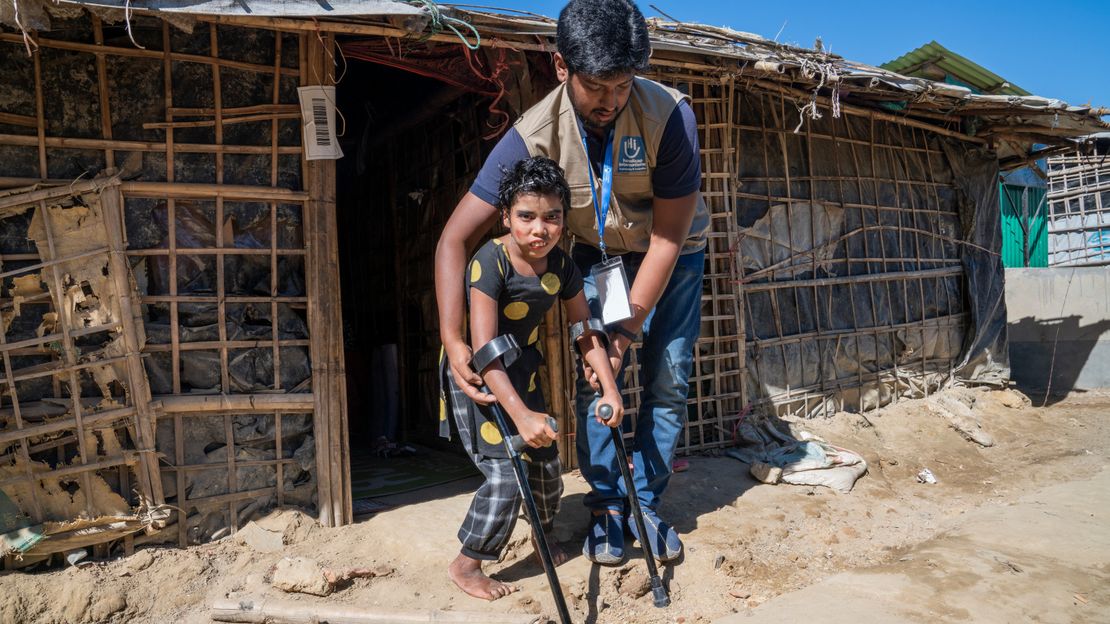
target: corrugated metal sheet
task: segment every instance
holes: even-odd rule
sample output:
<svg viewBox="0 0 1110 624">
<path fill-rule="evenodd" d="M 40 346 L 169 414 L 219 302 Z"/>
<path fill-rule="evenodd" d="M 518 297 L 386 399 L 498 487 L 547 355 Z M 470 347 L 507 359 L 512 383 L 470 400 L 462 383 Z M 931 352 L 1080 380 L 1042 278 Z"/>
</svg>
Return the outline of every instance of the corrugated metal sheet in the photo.
<svg viewBox="0 0 1110 624">
<path fill-rule="evenodd" d="M 980 93 L 987 94 L 1027 96 L 1032 94 L 981 66 L 958 54 L 949 50 L 935 41 L 932 41 L 898 58 L 881 65 L 884 69 L 911 76 L 925 64 L 931 64 L 941 69 L 950 76 L 971 86 Z"/>
<path fill-rule="evenodd" d="M 1003 239 L 1002 252 L 1003 265 L 1008 268 L 1041 267 L 1048 267 L 1047 225 L 1045 195 L 1046 189 L 1005 184 L 1000 184 L 1001 222 Z"/>
</svg>

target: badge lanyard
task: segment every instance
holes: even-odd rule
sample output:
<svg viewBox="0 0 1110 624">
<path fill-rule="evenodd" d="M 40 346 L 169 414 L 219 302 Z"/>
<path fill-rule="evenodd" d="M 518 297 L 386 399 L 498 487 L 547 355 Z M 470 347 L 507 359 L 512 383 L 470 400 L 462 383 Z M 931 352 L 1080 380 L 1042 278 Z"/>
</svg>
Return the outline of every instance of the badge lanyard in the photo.
<svg viewBox="0 0 1110 624">
<path fill-rule="evenodd" d="M 605 143 L 601 182 L 601 197 L 599 202 L 595 181 L 595 175 L 589 157 L 589 151 L 586 133 L 580 122 L 581 137 L 586 154 L 587 167 L 590 179 L 590 185 L 599 239 L 599 248 L 602 255 L 603 261 L 608 259 L 604 237 L 605 226 L 610 205 L 613 169 L 612 162 L 612 153 L 614 132 L 610 128 Z"/>
<path fill-rule="evenodd" d="M 603 261 L 590 269 L 594 276 L 602 312 L 602 321 L 606 324 L 611 324 L 633 317 L 628 282 L 622 260 L 619 256 L 610 259 L 607 254 L 604 239 L 605 225 L 611 201 L 611 193 L 613 177 L 613 167 L 612 158 L 614 131 L 610 129 L 606 138 L 601 180 L 601 193 L 600 202 L 596 186 L 593 168 L 589 158 L 589 149 L 586 133 L 580 122 L 581 137 L 586 154 L 586 162 L 588 171 L 599 240 L 599 247 Z"/>
</svg>

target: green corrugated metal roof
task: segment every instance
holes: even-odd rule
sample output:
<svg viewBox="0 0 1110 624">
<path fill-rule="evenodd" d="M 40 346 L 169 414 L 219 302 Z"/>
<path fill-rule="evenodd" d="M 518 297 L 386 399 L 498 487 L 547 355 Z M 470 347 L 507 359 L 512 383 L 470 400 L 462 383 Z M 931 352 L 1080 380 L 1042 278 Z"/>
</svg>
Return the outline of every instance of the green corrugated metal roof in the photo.
<svg viewBox="0 0 1110 624">
<path fill-rule="evenodd" d="M 921 67 L 927 64 L 931 64 L 941 69 L 951 77 L 967 84 L 983 94 L 1028 96 L 1032 94 L 996 74 L 962 56 L 947 49 L 935 41 L 932 41 L 898 58 L 883 64 L 881 68 L 905 75 L 914 76 Z"/>
</svg>

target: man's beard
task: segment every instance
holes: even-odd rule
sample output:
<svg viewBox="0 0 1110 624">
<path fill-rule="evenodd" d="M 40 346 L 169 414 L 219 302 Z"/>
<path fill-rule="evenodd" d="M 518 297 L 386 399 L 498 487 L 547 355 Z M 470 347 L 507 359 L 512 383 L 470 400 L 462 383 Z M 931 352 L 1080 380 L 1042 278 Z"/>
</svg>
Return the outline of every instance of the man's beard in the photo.
<svg viewBox="0 0 1110 624">
<path fill-rule="evenodd" d="M 586 128 L 594 130 L 605 130 L 614 126 L 616 121 L 628 103 L 627 100 L 621 108 L 617 109 L 613 115 L 612 120 L 606 123 L 599 123 L 592 120 L 582 109 L 575 97 L 573 88 L 568 84 L 567 93 L 575 112 Z"/>
</svg>

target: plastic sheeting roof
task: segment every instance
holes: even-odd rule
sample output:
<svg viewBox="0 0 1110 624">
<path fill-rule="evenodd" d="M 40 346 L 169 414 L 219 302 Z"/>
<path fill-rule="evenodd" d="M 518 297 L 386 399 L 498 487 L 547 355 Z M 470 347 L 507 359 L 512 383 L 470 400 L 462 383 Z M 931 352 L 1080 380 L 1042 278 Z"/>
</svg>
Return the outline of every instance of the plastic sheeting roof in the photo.
<svg viewBox="0 0 1110 624">
<path fill-rule="evenodd" d="M 392 0 L 100 0 L 62 0 L 62 4 L 70 4 L 117 9 L 146 10 L 158 12 L 205 15 L 224 15 L 278 17 L 301 17 L 407 15 L 418 14 L 423 10 L 419 7 Z"/>
</svg>

